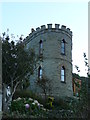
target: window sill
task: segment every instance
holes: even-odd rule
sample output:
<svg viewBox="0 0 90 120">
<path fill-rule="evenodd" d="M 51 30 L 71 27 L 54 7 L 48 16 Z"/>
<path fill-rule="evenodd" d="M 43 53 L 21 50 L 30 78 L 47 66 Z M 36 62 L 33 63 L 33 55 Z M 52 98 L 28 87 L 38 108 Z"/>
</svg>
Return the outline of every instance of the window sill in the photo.
<svg viewBox="0 0 90 120">
<path fill-rule="evenodd" d="M 62 53 L 60 54 L 66 56 L 66 54 L 64 53 Z"/>
<path fill-rule="evenodd" d="M 42 80 L 42 78 L 38 78 L 37 82 L 40 83 Z"/>
<path fill-rule="evenodd" d="M 66 85 L 66 81 L 61 81 L 61 83 L 65 83 Z"/>
<path fill-rule="evenodd" d="M 43 58 L 43 54 L 40 54 L 39 57 L 41 60 Z"/>
<path fill-rule="evenodd" d="M 39 54 L 39 57 L 43 57 L 43 54 Z"/>
</svg>

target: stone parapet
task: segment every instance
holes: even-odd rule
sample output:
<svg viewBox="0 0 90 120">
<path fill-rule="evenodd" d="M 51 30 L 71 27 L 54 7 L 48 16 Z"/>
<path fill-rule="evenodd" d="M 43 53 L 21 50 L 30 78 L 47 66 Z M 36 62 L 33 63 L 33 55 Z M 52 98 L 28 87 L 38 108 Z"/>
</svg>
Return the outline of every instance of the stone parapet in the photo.
<svg viewBox="0 0 90 120">
<path fill-rule="evenodd" d="M 31 31 L 31 32 L 24 40 L 24 42 L 27 42 L 29 38 L 29 41 L 31 38 L 31 41 L 33 37 L 36 37 L 40 34 L 42 34 L 49 31 L 53 32 L 51 31 L 56 32 L 64 32 L 64 34 L 67 34 L 71 39 L 72 37 L 72 31 L 71 31 L 69 27 L 68 29 L 65 25 L 61 25 L 61 26 L 60 28 L 60 24 L 55 24 L 55 27 L 52 27 L 52 24 L 47 24 L 47 28 L 46 25 L 41 25 L 41 27 L 37 27 L 36 30 L 32 28 Z"/>
</svg>

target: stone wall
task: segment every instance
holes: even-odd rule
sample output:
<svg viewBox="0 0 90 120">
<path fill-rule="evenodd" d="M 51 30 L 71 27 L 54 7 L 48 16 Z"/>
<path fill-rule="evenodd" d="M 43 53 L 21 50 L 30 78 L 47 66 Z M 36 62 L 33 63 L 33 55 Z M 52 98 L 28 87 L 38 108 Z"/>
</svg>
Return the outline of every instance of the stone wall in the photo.
<svg viewBox="0 0 90 120">
<path fill-rule="evenodd" d="M 41 26 L 41 28 L 36 28 L 36 30 L 29 34 L 29 35 L 24 41 L 25 47 L 28 51 L 31 47 L 32 48 L 34 49 L 36 54 L 39 55 L 39 44 L 40 40 L 42 40 L 43 46 L 43 60 L 37 62 L 37 68 L 33 76 L 31 76 L 30 81 L 31 86 L 30 87 L 33 91 L 41 93 L 39 92 L 43 91 L 37 86 L 36 81 L 36 80 L 38 76 L 38 68 L 41 64 L 43 72 L 43 74 L 50 80 L 51 88 L 52 86 L 51 94 L 54 96 L 59 96 L 64 97 L 69 96 L 69 97 L 73 95 L 72 84 L 72 33 L 69 28 L 66 28 L 66 26 L 62 25 L 60 29 L 59 26 L 60 26 L 59 24 L 55 24 L 55 28 L 52 28 L 52 24 L 47 24 L 47 29 L 45 25 Z M 62 83 L 60 79 L 61 79 L 61 74 L 60 69 L 61 71 L 61 66 L 65 65 L 66 81 L 65 83 Z M 65 55 L 62 55 L 61 52 L 61 42 L 64 38 L 65 42 Z"/>
</svg>

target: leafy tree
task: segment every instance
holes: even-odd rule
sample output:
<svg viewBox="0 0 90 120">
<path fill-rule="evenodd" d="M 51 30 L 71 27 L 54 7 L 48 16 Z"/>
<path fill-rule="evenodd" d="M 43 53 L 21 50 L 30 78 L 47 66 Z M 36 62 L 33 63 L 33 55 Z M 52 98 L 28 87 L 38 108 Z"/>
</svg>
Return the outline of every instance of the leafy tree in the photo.
<svg viewBox="0 0 90 120">
<path fill-rule="evenodd" d="M 79 97 L 79 103 L 77 108 L 79 108 L 76 110 L 82 111 L 81 116 L 85 115 L 87 115 L 88 103 L 88 80 L 90 79 L 89 75 L 89 71 L 88 70 L 89 70 L 89 66 L 87 60 L 88 60 L 86 56 L 86 53 L 83 54 L 85 66 L 86 67 L 85 72 L 87 70 L 87 75 L 89 76 L 85 77 L 80 77 L 79 75 L 79 78 L 81 81 L 80 96 Z M 80 71 L 78 66 L 75 66 L 79 74 Z M 77 86 L 78 86 L 78 85 L 77 84 Z M 84 113 L 83 114 L 83 112 L 84 112 Z M 87 117 L 88 116 L 86 116 L 86 117 Z"/>
<path fill-rule="evenodd" d="M 38 77 L 37 84 L 40 88 L 41 88 L 43 93 L 44 93 L 45 99 L 46 101 L 46 96 L 48 92 L 49 96 L 52 90 L 51 83 L 50 84 L 51 81 L 44 75 L 43 74 L 42 79 L 39 79 Z"/>
<path fill-rule="evenodd" d="M 35 56 L 36 58 L 34 50 L 32 49 L 28 51 L 25 50 L 25 46 L 23 42 L 21 41 L 21 37 L 20 39 L 15 45 L 15 42 L 13 41 L 10 42 L 10 40 L 9 36 L 7 36 L 2 38 L 6 38 L 2 40 L 2 69 L 3 67 L 2 71 L 3 87 L 3 110 L 7 110 L 8 106 L 8 105 L 12 99 L 13 95 L 14 94 L 17 87 L 19 86 L 19 88 L 23 86 L 23 88 L 27 88 L 29 85 L 29 78 L 32 73 L 33 75 L 33 72 L 35 68 L 36 61 Z M 11 88 L 11 94 L 7 100 L 6 97 L 6 90 L 9 85 Z"/>
</svg>

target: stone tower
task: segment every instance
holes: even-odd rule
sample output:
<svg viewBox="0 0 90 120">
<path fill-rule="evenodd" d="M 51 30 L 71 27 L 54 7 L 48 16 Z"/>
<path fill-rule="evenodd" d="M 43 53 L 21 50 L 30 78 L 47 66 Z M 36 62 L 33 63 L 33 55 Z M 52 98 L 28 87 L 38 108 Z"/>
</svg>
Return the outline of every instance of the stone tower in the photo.
<svg viewBox="0 0 90 120">
<path fill-rule="evenodd" d="M 36 83 L 37 78 L 39 78 L 41 81 L 43 76 L 44 76 L 48 78 L 50 86 L 49 86 L 51 90 L 48 92 L 46 93 L 52 95 L 55 97 L 64 97 L 69 96 L 67 97 L 72 97 L 73 93 L 72 86 L 72 31 L 70 31 L 70 29 L 63 25 L 62 24 L 61 28 L 59 24 L 55 24 L 55 26 L 56 27 L 52 28 L 52 24 L 47 24 L 47 28 L 45 25 L 43 25 L 40 27 L 36 28 L 36 30 L 32 29 L 31 33 L 26 38 L 24 41 L 25 45 L 25 47 L 28 51 L 31 47 L 32 48 L 34 49 L 36 54 L 39 56 L 39 60 L 37 64 L 37 68 L 34 72 L 34 75 L 30 77 L 30 89 L 36 92 L 41 93 L 42 93 L 42 91 L 41 89 Z"/>
</svg>

